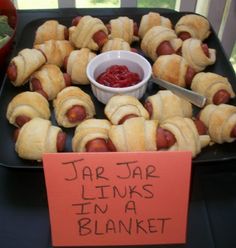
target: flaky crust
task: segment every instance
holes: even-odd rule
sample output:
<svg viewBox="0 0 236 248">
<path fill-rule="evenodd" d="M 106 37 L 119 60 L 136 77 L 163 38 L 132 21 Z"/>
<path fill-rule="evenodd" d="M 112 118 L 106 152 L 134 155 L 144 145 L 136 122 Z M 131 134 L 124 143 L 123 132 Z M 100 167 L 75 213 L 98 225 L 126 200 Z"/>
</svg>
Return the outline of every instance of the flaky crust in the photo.
<svg viewBox="0 0 236 248">
<path fill-rule="evenodd" d="M 203 71 L 206 67 L 215 63 L 216 59 L 216 53 L 215 49 L 209 49 L 209 57 L 204 53 L 202 47 L 201 48 L 202 42 L 202 41 L 198 39 L 192 38 L 185 40 L 182 45 L 182 55 L 186 60 L 189 65 L 197 72 Z"/>
<path fill-rule="evenodd" d="M 48 40 L 41 44 L 35 45 L 34 47 L 42 51 L 45 55 L 47 59 L 47 63 L 52 64 L 54 64 L 60 67 L 62 67 L 64 60 L 64 58 L 70 54 L 74 49 L 74 48 L 69 41 L 65 40 Z"/>
<path fill-rule="evenodd" d="M 11 81 L 14 86 L 21 86 L 25 84 L 33 72 L 40 68 L 42 65 L 46 63 L 46 59 L 43 53 L 37 49 L 33 49 L 25 48 L 19 52 L 17 56 L 12 59 L 10 63 L 14 63 L 17 69 L 17 76 L 15 81 Z"/>
<path fill-rule="evenodd" d="M 162 79 L 182 87 L 186 87 L 185 77 L 188 68 L 188 64 L 184 58 L 178 55 L 174 54 L 170 55 L 163 55 L 159 57 L 158 58 L 154 63 L 152 67 L 153 73 L 154 76 L 158 78 Z"/>
<path fill-rule="evenodd" d="M 25 91 L 16 95 L 10 102 L 8 105 L 6 115 L 7 118 L 10 123 L 15 126 L 18 127 L 15 120 L 17 116 L 26 116 L 32 119 L 36 117 L 39 117 L 45 119 L 49 119 L 51 114 L 50 112 L 49 105 L 48 101 L 40 94 L 36 92 Z"/>
<path fill-rule="evenodd" d="M 95 51 L 99 50 L 99 48 L 96 42 L 94 42 L 93 38 L 92 38 L 95 33 L 99 31 L 102 31 L 108 34 L 108 31 L 106 27 L 103 22 L 99 18 L 95 18 L 88 15 L 82 17 L 77 25 L 69 28 L 69 39 L 72 44 L 77 48 L 82 48 L 86 47 L 90 49 Z"/>
<path fill-rule="evenodd" d="M 225 90 L 230 93 L 231 98 L 235 98 L 235 94 L 230 83 L 229 82 L 227 78 L 215 73 L 207 72 L 201 72 L 197 74 L 196 74 L 193 79 L 191 85 L 191 89 L 196 92 L 200 94 L 205 96 L 207 99 L 207 104 L 209 104 L 213 103 L 213 98 L 216 93 L 220 90 Z"/>
<path fill-rule="evenodd" d="M 66 113 L 71 107 L 75 105 L 79 105 L 84 107 L 86 112 L 86 119 L 92 118 L 95 114 L 95 108 L 90 96 L 83 91 L 79 88 L 75 86 L 65 87 L 61 92 L 58 93 L 57 97 L 53 102 L 56 120 L 59 125 L 65 127 L 73 127 L 77 126 L 80 122 L 70 123 L 66 116 Z"/>
<path fill-rule="evenodd" d="M 139 39 L 139 37 L 135 36 L 134 33 L 134 21 L 131 19 L 125 16 L 122 16 L 115 19 L 110 20 L 111 32 L 109 36 L 109 38 L 120 38 L 124 40 L 130 44 L 134 41 L 140 40 Z"/>
<path fill-rule="evenodd" d="M 105 114 L 112 124 L 118 124 L 121 119 L 126 116 L 130 114 L 135 114 L 135 115 L 144 117 L 144 119 L 149 119 L 149 115 L 147 111 L 138 99 L 132 96 L 124 95 L 114 95 L 116 96 L 111 97 L 106 105 L 104 110 Z"/>
<path fill-rule="evenodd" d="M 184 151 L 184 150 L 193 152 L 192 153 L 192 157 L 194 157 L 198 154 L 200 153 L 201 149 L 202 148 L 208 145 L 210 141 L 210 137 L 207 135 L 199 135 L 195 125 L 192 119 L 177 116 L 166 119 L 162 124 L 161 122 L 160 127 L 164 129 L 169 131 L 175 136 L 176 140 L 175 144 L 168 149 L 169 150 L 180 151 Z"/>
<path fill-rule="evenodd" d="M 91 59 L 95 57 L 97 55 L 96 54 L 92 52 L 87 48 L 83 48 L 79 50 L 75 50 L 71 52 L 68 58 L 67 67 L 67 72 L 71 77 L 72 81 L 74 84 L 83 85 L 88 84 L 90 83 L 86 73 L 87 66 Z"/>
<path fill-rule="evenodd" d="M 226 142 L 230 143 L 236 140 L 230 136 L 231 130 L 235 127 L 236 123 L 236 107 L 232 105 L 224 104 L 216 105 L 212 104 L 208 104 L 205 108 L 201 110 L 199 117 L 202 122 L 208 127 L 208 131 L 212 141 L 216 143 L 222 144 L 222 143 Z"/>
<path fill-rule="evenodd" d="M 109 137 L 116 148 L 117 152 L 138 151 L 154 151 L 157 149 L 156 144 L 156 132 L 158 124 L 158 120 L 146 120 L 142 117 L 138 117 L 136 118 L 131 118 L 126 121 L 121 125 L 114 125 L 110 127 L 109 133 Z"/>
<path fill-rule="evenodd" d="M 138 33 L 140 38 L 142 39 L 148 30 L 155 26 L 163 26 L 171 29 L 172 28 L 172 24 L 169 18 L 164 17 L 159 14 L 160 13 L 154 12 L 149 12 L 149 13 L 142 16 L 139 27 L 139 31 Z"/>
<path fill-rule="evenodd" d="M 182 16 L 178 21 L 175 26 L 175 30 L 177 34 L 181 33 L 182 32 L 188 32 L 191 36 L 192 38 L 196 38 L 202 40 L 202 41 L 207 38 L 210 34 L 210 25 L 207 19 L 202 16 L 194 14 L 187 14 L 189 15 Z"/>
<path fill-rule="evenodd" d="M 48 96 L 48 100 L 53 100 L 62 89 L 66 87 L 65 82 L 62 71 L 60 69 L 58 66 L 51 64 L 47 64 L 43 66 L 42 66 L 39 70 L 33 73 L 30 80 L 30 87 L 31 91 L 32 89 L 31 79 L 35 78 L 39 80 L 41 84 L 42 88 L 47 95 Z"/>
<path fill-rule="evenodd" d="M 45 120 L 40 118 L 35 118 L 28 122 L 21 128 L 15 145 L 15 149 L 19 156 L 24 159 L 35 160 L 42 161 L 42 155 L 47 152 L 50 153 L 57 153 L 57 135 L 61 130 L 59 127 L 53 126 L 49 120 Z"/>
<path fill-rule="evenodd" d="M 156 94 L 151 96 L 147 97 L 146 101 L 150 102 L 152 104 L 152 108 L 153 112 L 152 111 L 152 116 L 149 117 L 152 119 L 157 119 L 160 123 L 164 121 L 166 119 L 174 116 L 187 117 L 192 117 L 192 107 L 191 103 L 180 97 L 172 93 L 171 91 L 167 90 L 159 90 Z"/>
<path fill-rule="evenodd" d="M 114 39 L 109 39 L 104 45 L 102 49 L 102 53 L 103 52 L 114 50 L 122 50 L 131 51 L 131 47 L 130 47 L 129 43 L 120 38 L 112 38 Z"/>
<path fill-rule="evenodd" d="M 41 25 L 37 28 L 35 36 L 34 45 L 39 44 L 41 44 L 46 41 L 49 40 L 53 39 L 54 40 L 65 40 L 65 29 L 67 29 L 66 26 L 59 24 L 60 23 L 56 20 L 49 20 L 47 21 L 46 21 Z"/>
<path fill-rule="evenodd" d="M 180 48 L 182 44 L 182 40 L 178 38 L 177 37 L 174 31 L 174 30 L 161 26 L 154 26 L 146 32 L 141 42 L 141 48 L 145 55 L 149 57 L 155 62 L 158 57 L 156 50 L 162 42 L 167 41 L 169 41 L 174 50 L 176 51 Z"/>
<path fill-rule="evenodd" d="M 111 124 L 108 120 L 104 119 L 88 119 L 82 122 L 76 127 L 74 135 L 72 139 L 72 150 L 75 152 L 85 152 L 86 150 L 86 144 L 90 141 L 99 138 L 101 138 L 105 140 L 108 140 L 108 130 L 110 129 L 111 125 Z"/>
</svg>

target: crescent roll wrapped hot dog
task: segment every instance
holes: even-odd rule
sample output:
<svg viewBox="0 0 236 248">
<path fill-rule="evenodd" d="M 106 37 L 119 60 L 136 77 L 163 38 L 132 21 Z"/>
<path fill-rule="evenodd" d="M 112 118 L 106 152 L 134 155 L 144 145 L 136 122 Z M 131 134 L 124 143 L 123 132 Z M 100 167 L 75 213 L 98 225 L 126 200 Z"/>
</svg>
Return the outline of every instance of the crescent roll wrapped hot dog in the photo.
<svg viewBox="0 0 236 248">
<path fill-rule="evenodd" d="M 124 123 L 127 119 L 135 117 L 139 117 L 141 116 L 145 118 L 143 119 L 149 119 L 149 115 L 147 111 L 138 99 L 132 96 L 124 95 L 116 95 L 112 97 L 111 97 L 106 105 L 104 110 L 105 114 L 112 124 L 120 124 Z"/>
<path fill-rule="evenodd" d="M 92 52 L 87 48 L 83 48 L 81 49 L 72 51 L 68 57 L 67 56 L 64 62 L 64 68 L 65 66 L 67 72 L 71 77 L 73 83 L 76 84 L 83 85 L 88 84 L 90 83 L 86 73 L 86 69 L 88 64 L 90 60 L 96 56 L 96 54 Z"/>
<path fill-rule="evenodd" d="M 192 80 L 191 89 L 196 92 L 200 94 L 205 96 L 207 99 L 207 104 L 211 104 L 212 103 L 218 105 L 223 103 L 227 103 L 230 99 L 235 97 L 235 94 L 230 83 L 229 82 L 227 78 L 215 73 L 207 72 L 201 72 L 197 74 L 196 74 Z"/>
<path fill-rule="evenodd" d="M 76 128 L 74 135 L 72 139 L 72 150 L 75 152 L 105 152 L 109 151 L 107 143 L 108 139 L 108 132 L 111 126 L 111 124 L 108 120 L 102 119 L 87 119 L 79 124 Z"/>
<path fill-rule="evenodd" d="M 42 119 L 37 117 L 33 119 L 28 122 L 21 128 L 20 128 L 16 138 L 15 149 L 19 156 L 24 159 L 41 161 L 44 153 L 50 153 L 63 152 L 66 141 L 66 135 L 58 126 L 53 126 L 49 120 Z"/>
<path fill-rule="evenodd" d="M 164 17 L 159 14 L 160 13 L 154 12 L 150 12 L 147 14 L 143 15 L 140 22 L 138 34 L 141 39 L 142 39 L 148 30 L 155 26 L 163 26 L 171 29 L 172 28 L 172 24 L 169 18 Z"/>
<path fill-rule="evenodd" d="M 22 126 L 27 122 L 36 117 L 39 117 L 45 119 L 49 119 L 50 117 L 50 113 L 49 104 L 48 102 L 43 96 L 36 92 L 25 91 L 25 92 L 20 93 L 13 98 L 8 105 L 7 110 L 6 116 L 9 122 L 15 126 L 17 127 L 21 127 Z"/>
<path fill-rule="evenodd" d="M 158 56 L 177 53 L 176 52 L 178 51 L 182 44 L 182 40 L 178 38 L 177 37 L 174 31 L 174 30 L 161 26 L 155 26 L 153 27 L 147 31 L 142 40 L 141 44 L 141 48 L 145 55 L 149 57 L 155 62 L 158 57 Z"/>
<path fill-rule="evenodd" d="M 74 49 L 74 48 L 69 41 L 65 40 L 48 40 L 41 44 L 35 45 L 34 47 L 42 51 L 45 55 L 47 59 L 47 63 L 52 64 L 54 64 L 60 67 L 62 67 L 64 60 L 64 58 L 70 54 Z"/>
<path fill-rule="evenodd" d="M 34 43 L 34 45 L 43 43 L 48 40 L 64 40 L 68 39 L 68 31 L 67 27 L 61 24 L 56 20 L 50 20 L 46 21 L 41 25 L 37 28 Z"/>
<path fill-rule="evenodd" d="M 72 22 L 73 26 L 69 28 L 69 39 L 73 45 L 77 48 L 83 48 L 85 47 L 95 51 L 99 50 L 106 42 L 108 38 L 108 31 L 106 27 L 103 22 L 99 18 L 95 18 L 91 16 L 87 15 L 88 16 L 78 17 L 74 18 Z"/>
<path fill-rule="evenodd" d="M 189 38 L 183 42 L 181 52 L 182 50 L 182 55 L 186 60 L 189 65 L 197 72 L 203 71 L 206 67 L 215 63 L 216 57 L 216 53 L 215 49 L 208 49 L 208 47 L 206 44 L 202 44 L 202 41 L 198 39 L 193 38 Z"/>
<path fill-rule="evenodd" d="M 138 33 L 138 28 L 137 23 L 128 17 L 124 16 L 122 16 L 115 19 L 110 20 L 109 24 L 107 26 L 110 33 L 109 36 L 109 38 L 120 38 L 124 40 L 130 44 L 135 41 L 137 41 L 139 40 Z"/>
<path fill-rule="evenodd" d="M 175 26 L 175 30 L 178 36 L 179 37 L 183 40 L 190 38 L 196 38 L 202 40 L 202 41 L 207 38 L 210 34 L 210 25 L 208 21 L 205 17 L 199 15 L 193 14 L 188 14 L 186 15 L 181 17 L 178 21 Z"/>
<path fill-rule="evenodd" d="M 162 135 L 162 131 L 165 130 L 169 131 L 175 137 L 176 141 L 173 145 L 168 148 L 167 150 L 174 150 L 178 151 L 185 150 L 190 150 L 192 153 L 192 157 L 194 157 L 198 154 L 200 153 L 201 149 L 209 144 L 210 140 L 210 139 L 209 135 L 205 134 L 203 135 L 199 135 L 197 128 L 193 120 L 189 118 L 185 118 L 177 116 L 166 119 L 164 122 L 163 121 L 160 125 L 160 136 Z M 158 134 L 157 137 L 157 144 L 159 150 L 160 148 L 159 143 L 158 143 L 161 138 Z"/>
<path fill-rule="evenodd" d="M 114 50 L 122 50 L 131 51 L 131 48 L 129 43 L 120 38 L 112 38 L 114 39 L 109 39 L 104 45 L 102 49 L 102 53 L 103 52 Z"/>
<path fill-rule="evenodd" d="M 172 93 L 171 91 L 167 90 L 159 90 L 156 94 L 148 97 L 147 98 L 144 105 L 146 109 L 147 109 L 149 113 L 150 119 L 155 119 L 159 121 L 160 123 L 164 121 L 166 119 L 175 116 L 187 117 L 191 118 L 192 116 L 192 104 L 186 100 Z"/>
<path fill-rule="evenodd" d="M 224 104 L 217 105 L 211 104 L 209 104 L 200 111 L 199 115 L 199 119 L 208 127 L 208 131 L 212 141 L 219 144 L 226 142 L 230 143 L 236 140 L 236 107 L 232 105 Z"/>
<path fill-rule="evenodd" d="M 153 151 L 157 150 L 156 141 L 156 134 L 157 130 L 158 122 L 157 120 L 146 120 L 142 117 L 138 117 L 129 119 L 120 125 L 113 125 L 109 130 L 109 143 L 114 147 L 113 150 L 118 152 L 137 151 Z"/>
<path fill-rule="evenodd" d="M 13 85 L 16 86 L 20 86 L 25 84 L 33 72 L 40 68 L 42 65 L 46 63 L 46 58 L 44 54 L 40 51 L 37 49 L 33 49 L 25 48 L 19 52 L 17 56 L 12 59 L 7 69 L 7 73 L 8 77 Z"/>
<path fill-rule="evenodd" d="M 70 87 L 65 88 L 60 92 L 58 93 L 57 97 L 53 102 L 56 120 L 59 125 L 65 127 L 75 127 L 81 122 L 86 119 L 92 118 L 95 114 L 95 108 L 90 96 L 83 91 L 79 88 L 74 86 L 70 86 Z"/>
<path fill-rule="evenodd" d="M 182 87 L 189 87 L 191 84 L 193 78 L 196 73 L 194 69 L 190 66 L 184 58 L 176 54 L 171 54 L 173 55 L 165 55 L 158 57 L 158 58 L 154 63 L 152 67 L 153 71 L 153 75 L 158 78 L 162 79 Z"/>
<path fill-rule="evenodd" d="M 58 66 L 51 64 L 47 64 L 43 66 L 39 69 L 39 70 L 33 73 L 30 79 L 30 87 L 31 91 L 35 91 L 43 95 L 46 99 L 51 100 L 53 100 L 57 95 L 60 91 L 71 84 L 71 80 L 69 74 L 63 73 L 62 72 Z"/>
</svg>

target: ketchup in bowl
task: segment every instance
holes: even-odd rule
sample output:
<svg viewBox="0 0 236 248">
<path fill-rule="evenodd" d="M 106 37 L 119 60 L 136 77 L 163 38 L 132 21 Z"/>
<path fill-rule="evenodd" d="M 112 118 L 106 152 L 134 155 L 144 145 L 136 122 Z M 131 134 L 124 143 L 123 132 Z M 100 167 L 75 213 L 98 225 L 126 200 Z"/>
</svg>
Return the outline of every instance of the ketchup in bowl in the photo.
<svg viewBox="0 0 236 248">
<path fill-rule="evenodd" d="M 109 67 L 96 78 L 96 81 L 101 84 L 107 86 L 117 88 L 122 88 L 132 86 L 140 82 L 141 80 L 140 76 L 137 73 L 130 71 L 126 65 L 113 65 Z"/>
</svg>

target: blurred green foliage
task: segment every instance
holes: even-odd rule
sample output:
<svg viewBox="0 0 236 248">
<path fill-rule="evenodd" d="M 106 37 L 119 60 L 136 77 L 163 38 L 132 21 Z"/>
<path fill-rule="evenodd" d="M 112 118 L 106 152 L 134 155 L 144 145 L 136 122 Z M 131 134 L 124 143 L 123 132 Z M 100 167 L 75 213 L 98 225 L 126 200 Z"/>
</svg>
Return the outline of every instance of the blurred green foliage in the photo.
<svg viewBox="0 0 236 248">
<path fill-rule="evenodd" d="M 153 7 L 166 8 L 175 9 L 176 1 L 177 0 L 138 0 L 137 3 L 138 3 L 138 7 L 142 8 L 149 7 Z"/>
</svg>

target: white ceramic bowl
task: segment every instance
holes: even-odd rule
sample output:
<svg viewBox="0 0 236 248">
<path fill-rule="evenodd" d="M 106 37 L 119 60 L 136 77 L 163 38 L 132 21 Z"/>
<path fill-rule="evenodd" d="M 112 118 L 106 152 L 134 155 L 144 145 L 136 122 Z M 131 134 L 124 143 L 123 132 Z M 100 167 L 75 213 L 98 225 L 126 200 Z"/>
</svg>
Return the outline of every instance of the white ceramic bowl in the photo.
<svg viewBox="0 0 236 248">
<path fill-rule="evenodd" d="M 91 84 L 92 91 L 96 98 L 102 103 L 106 104 L 111 97 L 116 94 L 124 94 L 133 96 L 139 99 L 143 96 L 146 90 L 148 84 L 148 80 L 150 79 L 152 72 L 152 68 L 150 63 L 142 56 L 137 53 L 128 51 L 120 50 L 113 50 L 115 51 L 110 51 L 102 53 L 98 55 L 91 60 L 87 66 L 87 75 Z M 122 88 L 115 88 L 103 85 L 97 82 L 96 78 L 109 67 L 113 65 L 126 65 L 130 71 L 138 73 L 142 80 L 138 83 L 136 85 Z"/>
</svg>

